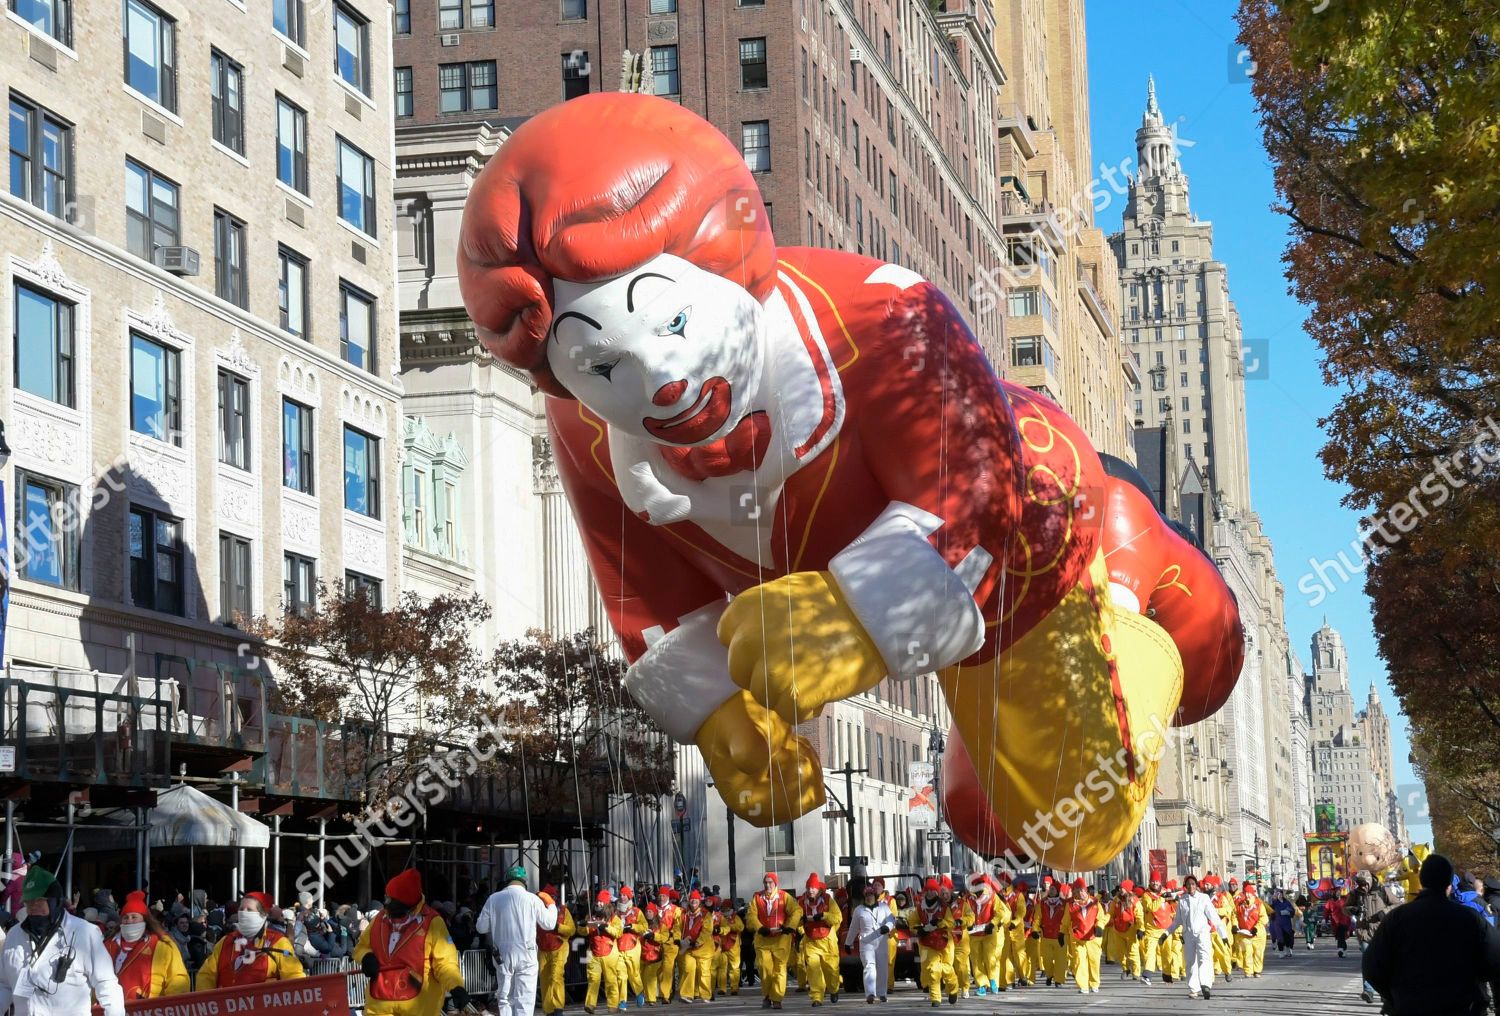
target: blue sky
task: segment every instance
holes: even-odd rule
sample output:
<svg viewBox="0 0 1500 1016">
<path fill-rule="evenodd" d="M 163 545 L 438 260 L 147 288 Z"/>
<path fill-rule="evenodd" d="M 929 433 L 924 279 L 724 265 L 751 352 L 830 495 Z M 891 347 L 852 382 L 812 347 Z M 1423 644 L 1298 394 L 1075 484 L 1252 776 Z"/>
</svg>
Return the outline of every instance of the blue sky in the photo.
<svg viewBox="0 0 1500 1016">
<path fill-rule="evenodd" d="M 1266 340 L 1266 378 L 1246 380 L 1253 502 L 1274 545 L 1278 575 L 1285 588 L 1290 641 L 1307 667 L 1309 639 L 1325 619 L 1342 634 L 1350 657 L 1352 690 L 1360 707 L 1373 680 L 1390 714 L 1398 708 L 1376 648 L 1369 603 L 1359 574 L 1315 605 L 1298 584 L 1311 570 L 1310 560 L 1329 561 L 1348 551 L 1357 534 L 1356 515 L 1341 505 L 1344 488 L 1325 479 L 1317 454 L 1326 439 L 1318 423 L 1340 394 L 1322 384 L 1319 350 L 1303 331 L 1304 309 L 1289 296 L 1280 258 L 1287 241 L 1288 220 L 1270 210 L 1276 194 L 1243 59 L 1235 42 L 1234 3 L 1227 0 L 1091 0 L 1086 7 L 1094 172 L 1134 154 L 1134 137 L 1145 103 L 1148 72 L 1154 74 L 1159 105 L 1168 124 L 1177 120 L 1193 213 L 1214 225 L 1215 257 L 1227 265 L 1230 293 L 1240 312 L 1246 339 Z M 1399 793 L 1418 784 L 1409 764 L 1405 718 L 1393 714 L 1393 745 Z M 1406 813 L 1413 842 L 1429 841 L 1431 835 L 1419 803 Z M 1118 199 L 1097 218 L 1106 233 L 1119 229 L 1124 200 Z"/>
</svg>

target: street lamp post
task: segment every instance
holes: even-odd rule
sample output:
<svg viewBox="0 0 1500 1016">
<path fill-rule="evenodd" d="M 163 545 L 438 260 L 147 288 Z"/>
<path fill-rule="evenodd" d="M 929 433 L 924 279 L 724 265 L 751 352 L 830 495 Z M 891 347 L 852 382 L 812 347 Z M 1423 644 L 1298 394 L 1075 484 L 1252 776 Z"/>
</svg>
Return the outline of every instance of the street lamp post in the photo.
<svg viewBox="0 0 1500 1016">
<path fill-rule="evenodd" d="M 941 765 L 946 746 L 942 731 L 934 725 L 929 731 L 928 744 L 929 758 L 933 759 L 933 786 L 936 815 L 936 827 L 934 832 L 942 833 L 944 823 L 944 817 L 942 799 Z M 942 839 L 932 838 L 933 849 L 931 853 L 933 871 L 939 870 L 939 861 Z"/>
</svg>

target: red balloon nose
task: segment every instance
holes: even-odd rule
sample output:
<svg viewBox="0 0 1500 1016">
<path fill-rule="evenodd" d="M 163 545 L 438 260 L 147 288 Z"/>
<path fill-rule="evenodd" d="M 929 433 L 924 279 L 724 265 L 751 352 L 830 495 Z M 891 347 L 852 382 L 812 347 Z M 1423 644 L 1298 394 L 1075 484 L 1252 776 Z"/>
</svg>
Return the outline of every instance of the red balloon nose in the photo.
<svg viewBox="0 0 1500 1016">
<path fill-rule="evenodd" d="M 679 380 L 663 385 L 655 394 L 652 401 L 656 405 L 662 407 L 668 407 L 678 402 L 686 390 L 688 385 L 687 380 Z"/>
</svg>

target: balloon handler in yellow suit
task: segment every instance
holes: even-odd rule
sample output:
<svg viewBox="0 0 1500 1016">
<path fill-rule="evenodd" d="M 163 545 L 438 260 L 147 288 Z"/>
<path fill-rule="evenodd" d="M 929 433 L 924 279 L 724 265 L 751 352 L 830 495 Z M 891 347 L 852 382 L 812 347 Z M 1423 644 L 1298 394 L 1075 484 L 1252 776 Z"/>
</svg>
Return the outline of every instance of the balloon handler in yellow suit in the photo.
<svg viewBox="0 0 1500 1016">
<path fill-rule="evenodd" d="M 807 983 L 809 996 L 814 1007 L 820 1007 L 826 992 L 831 1002 L 836 1003 L 841 985 L 837 934 L 843 919 L 839 905 L 815 871 L 806 881 L 806 893 L 797 900 L 803 915 L 802 929 L 803 935 L 800 946 L 801 978 Z"/>
<path fill-rule="evenodd" d="M 625 986 L 625 972 L 623 962 L 618 951 L 618 941 L 623 931 L 623 923 L 615 912 L 611 894 L 606 890 L 601 890 L 596 897 L 593 909 L 582 931 L 587 943 L 587 982 L 584 1011 L 592 1016 L 597 1005 L 601 983 L 604 990 L 606 1009 L 613 1010 L 618 1008 L 624 1000 Z"/>
<path fill-rule="evenodd" d="M 353 958 L 368 979 L 365 1012 L 371 1016 L 440 1016 L 445 996 L 451 997 L 455 1008 L 462 1012 L 470 1006 L 457 951 L 442 916 L 425 903 L 420 874 L 416 869 L 407 869 L 387 882 L 385 906 L 365 930 L 353 952 Z"/>
<path fill-rule="evenodd" d="M 762 1008 L 780 1010 L 786 991 L 787 965 L 792 952 L 794 933 L 801 928 L 803 917 L 802 908 L 791 894 L 780 888 L 777 876 L 768 872 L 763 878 L 763 890 L 753 896 L 747 909 L 746 924 L 755 936 L 755 958 L 762 994 Z"/>
</svg>

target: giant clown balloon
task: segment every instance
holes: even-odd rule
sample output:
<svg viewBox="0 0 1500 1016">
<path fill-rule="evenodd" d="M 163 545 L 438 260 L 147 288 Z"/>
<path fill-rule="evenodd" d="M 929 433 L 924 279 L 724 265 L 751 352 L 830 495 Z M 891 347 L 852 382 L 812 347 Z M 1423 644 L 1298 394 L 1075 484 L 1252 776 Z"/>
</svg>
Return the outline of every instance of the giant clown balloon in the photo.
<svg viewBox="0 0 1500 1016">
<path fill-rule="evenodd" d="M 738 150 L 712 125 L 667 99 L 602 92 L 556 105 L 519 126 L 473 183 L 457 255 L 463 297 L 483 345 L 540 386 L 558 468 L 612 624 L 630 662 L 626 683 L 635 700 L 677 741 L 697 745 L 728 807 L 759 827 L 788 822 L 825 802 L 822 763 L 797 726 L 878 683 L 935 673 L 955 721 L 945 764 L 949 820 L 965 843 L 991 855 L 1013 846 L 1059 868 L 1092 869 L 1120 852 L 1141 822 L 1170 726 L 1211 714 L 1233 688 L 1243 650 L 1236 607 L 1211 563 L 1163 522 L 1144 494 L 1109 473 L 1081 429 L 1047 398 L 998 378 L 959 313 L 936 287 L 904 267 L 838 250 L 776 246 L 755 179 Z"/>
</svg>

